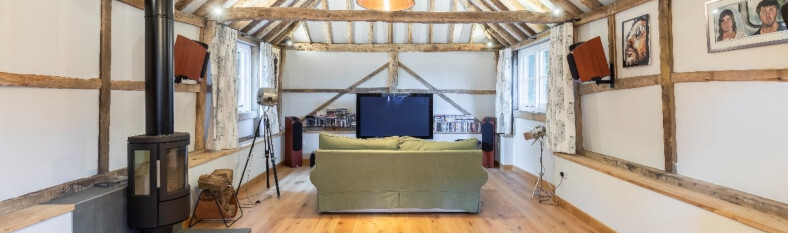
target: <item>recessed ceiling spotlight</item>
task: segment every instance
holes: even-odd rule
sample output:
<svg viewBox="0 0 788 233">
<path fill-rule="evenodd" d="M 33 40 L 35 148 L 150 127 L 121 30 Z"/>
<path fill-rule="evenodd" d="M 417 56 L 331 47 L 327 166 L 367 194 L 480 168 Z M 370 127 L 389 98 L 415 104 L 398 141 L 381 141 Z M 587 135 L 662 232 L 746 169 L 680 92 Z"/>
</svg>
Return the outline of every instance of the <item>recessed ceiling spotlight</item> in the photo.
<svg viewBox="0 0 788 233">
<path fill-rule="evenodd" d="M 560 16 L 562 13 L 563 12 L 559 9 L 557 9 L 553 11 L 553 14 L 556 16 Z"/>
<path fill-rule="evenodd" d="M 293 41 L 291 39 L 287 39 L 286 41 L 285 39 L 285 44 L 287 47 L 291 47 L 293 45 Z"/>
<path fill-rule="evenodd" d="M 486 43 L 486 47 L 491 48 L 494 46 L 494 42 L 493 41 L 489 41 Z"/>
<path fill-rule="evenodd" d="M 718 9 L 714 9 L 712 12 L 712 13 L 716 14 L 720 11 Z"/>
<path fill-rule="evenodd" d="M 213 14 L 218 16 L 223 14 L 223 9 L 220 7 L 215 7 L 213 10 Z"/>
</svg>

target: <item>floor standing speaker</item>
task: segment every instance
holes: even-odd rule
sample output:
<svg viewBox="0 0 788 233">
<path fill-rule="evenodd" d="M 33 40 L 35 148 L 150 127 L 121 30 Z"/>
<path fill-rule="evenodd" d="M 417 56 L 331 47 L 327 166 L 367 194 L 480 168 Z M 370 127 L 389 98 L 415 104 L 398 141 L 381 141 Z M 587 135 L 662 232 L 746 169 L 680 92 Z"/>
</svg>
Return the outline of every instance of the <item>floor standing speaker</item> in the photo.
<svg viewBox="0 0 788 233">
<path fill-rule="evenodd" d="M 303 162 L 302 153 L 303 144 L 302 135 L 303 131 L 301 121 L 296 117 L 285 117 L 285 142 L 284 165 L 291 167 L 301 167 Z"/>
<path fill-rule="evenodd" d="M 491 168 L 494 167 L 495 157 L 495 117 L 485 117 L 482 121 L 482 141 L 481 145 L 483 154 L 482 161 L 482 165 L 487 168 Z"/>
</svg>

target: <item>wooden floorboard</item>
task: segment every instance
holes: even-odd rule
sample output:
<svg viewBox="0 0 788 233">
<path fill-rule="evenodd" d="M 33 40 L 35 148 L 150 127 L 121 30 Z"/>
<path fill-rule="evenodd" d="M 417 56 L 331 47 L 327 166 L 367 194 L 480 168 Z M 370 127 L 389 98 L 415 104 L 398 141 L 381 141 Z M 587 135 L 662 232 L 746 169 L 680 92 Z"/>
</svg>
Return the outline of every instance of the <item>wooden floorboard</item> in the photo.
<svg viewBox="0 0 788 233">
<path fill-rule="evenodd" d="M 597 232 L 593 228 L 564 210 L 555 206 L 541 204 L 536 200 L 530 198 L 535 180 L 531 177 L 512 171 L 506 171 L 499 169 L 488 169 L 489 179 L 482 189 L 482 208 L 480 214 L 452 213 L 414 213 L 322 214 L 317 212 L 316 189 L 309 180 L 310 167 L 293 168 L 280 167 L 279 171 L 281 194 L 281 198 L 277 199 L 274 187 L 267 189 L 264 181 L 245 186 L 240 195 L 241 203 L 250 203 L 261 200 L 256 206 L 244 209 L 245 216 L 230 228 L 251 228 L 253 232 L 354 232 L 358 233 L 371 232 L 448 232 L 452 233 L 542 232 Z M 222 223 L 204 222 L 193 227 L 224 229 Z"/>
</svg>

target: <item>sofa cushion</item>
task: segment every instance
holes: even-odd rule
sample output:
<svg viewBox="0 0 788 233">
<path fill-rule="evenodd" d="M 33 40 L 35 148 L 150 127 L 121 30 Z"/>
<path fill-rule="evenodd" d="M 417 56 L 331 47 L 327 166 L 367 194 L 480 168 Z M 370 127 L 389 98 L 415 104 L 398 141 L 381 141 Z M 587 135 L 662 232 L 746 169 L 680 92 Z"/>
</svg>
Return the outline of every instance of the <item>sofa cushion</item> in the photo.
<svg viewBox="0 0 788 233">
<path fill-rule="evenodd" d="M 319 149 L 324 150 L 397 150 L 399 141 L 398 137 L 375 138 L 365 139 L 352 138 L 338 135 L 321 132 L 319 136 Z"/>
<path fill-rule="evenodd" d="M 471 138 L 459 141 L 445 142 L 427 141 L 415 138 L 410 138 L 402 139 L 401 137 L 400 141 L 399 150 L 418 151 L 448 150 L 476 150 L 477 148 L 478 140 L 475 138 Z"/>
</svg>

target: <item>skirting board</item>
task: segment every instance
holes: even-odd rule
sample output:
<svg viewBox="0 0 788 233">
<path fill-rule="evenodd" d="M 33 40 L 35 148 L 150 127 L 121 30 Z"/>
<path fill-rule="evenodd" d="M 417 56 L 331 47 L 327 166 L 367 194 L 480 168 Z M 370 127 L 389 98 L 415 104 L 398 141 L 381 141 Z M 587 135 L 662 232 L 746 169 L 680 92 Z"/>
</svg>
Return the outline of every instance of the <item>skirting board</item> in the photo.
<svg viewBox="0 0 788 233">
<path fill-rule="evenodd" d="M 586 223 L 598 231 L 604 233 L 608 232 L 612 233 L 617 232 L 612 229 L 583 211 L 574 206 L 568 202 L 562 199 L 557 195 L 553 194 L 553 201 L 558 204 L 558 207 L 565 210 L 582 221 Z M 516 173 L 518 173 L 536 180 L 538 179 L 538 177 L 522 169 L 515 166 L 509 165 L 504 165 L 503 169 L 507 171 L 511 170 Z M 542 179 L 542 185 L 546 187 L 555 187 L 554 185 Z"/>
</svg>

